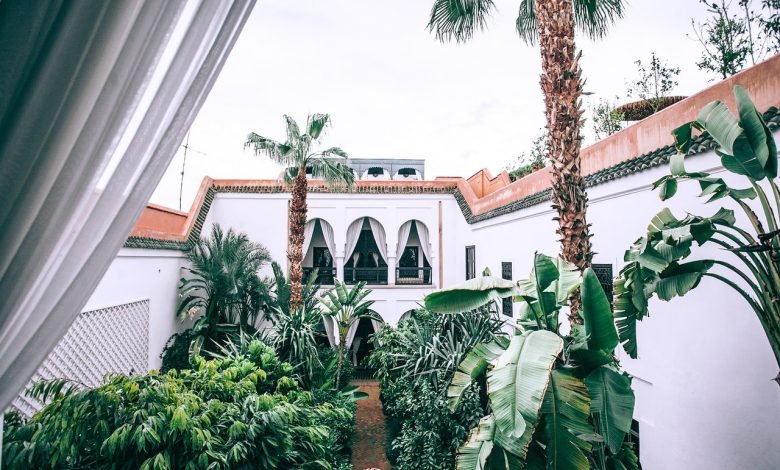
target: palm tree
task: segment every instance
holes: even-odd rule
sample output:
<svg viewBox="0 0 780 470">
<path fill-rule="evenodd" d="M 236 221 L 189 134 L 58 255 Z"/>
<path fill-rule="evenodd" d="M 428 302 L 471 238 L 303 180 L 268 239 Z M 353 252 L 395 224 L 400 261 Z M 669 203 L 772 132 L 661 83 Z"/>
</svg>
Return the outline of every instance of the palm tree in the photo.
<svg viewBox="0 0 780 470">
<path fill-rule="evenodd" d="M 365 288 L 366 282 L 358 282 L 350 291 L 345 284 L 336 279 L 334 287 L 326 292 L 326 296 L 321 299 L 324 319 L 331 318 L 338 328 L 339 342 L 336 384 L 336 389 L 339 389 L 341 372 L 347 334 L 351 327 L 363 318 L 382 320 L 376 314 L 369 310 L 374 301 L 362 301 L 373 291 Z"/>
<path fill-rule="evenodd" d="M 318 141 L 323 131 L 330 123 L 329 114 L 313 114 L 308 116 L 306 132 L 302 135 L 298 125 L 292 118 L 286 115 L 287 137 L 285 142 L 281 143 L 253 133 L 248 134 L 244 147 L 252 147 L 256 155 L 266 155 L 272 160 L 287 167 L 285 174 L 287 181 L 292 185 L 289 215 L 289 242 L 287 254 L 291 292 L 290 297 L 290 308 L 294 310 L 302 305 L 302 269 L 304 234 L 304 228 L 307 218 L 307 170 L 311 170 L 313 176 L 322 178 L 329 183 L 344 183 L 351 185 L 354 181 L 354 174 L 351 169 L 336 159 L 347 158 L 347 153 L 338 147 L 333 147 L 317 152 L 312 152 L 312 144 Z"/>
<path fill-rule="evenodd" d="M 180 301 L 176 316 L 181 320 L 199 317 L 192 329 L 195 335 L 191 349 L 193 354 L 197 354 L 206 340 L 211 339 L 240 330 L 253 332 L 258 315 L 261 310 L 267 287 L 257 274 L 258 270 L 270 260 L 270 255 L 262 245 L 249 241 L 246 234 L 233 232 L 232 228 L 226 232 L 216 223 L 209 238 L 202 238 L 196 242 L 187 255 L 190 265 L 186 270 L 190 273 L 190 278 L 181 278 L 180 289 Z"/>
<path fill-rule="evenodd" d="M 587 196 L 581 171 L 579 152 L 581 141 L 582 110 L 580 104 L 583 86 L 574 37 L 575 26 L 594 39 L 603 37 L 611 24 L 624 14 L 624 0 L 521 0 L 516 26 L 517 30 L 523 42 L 533 44 L 538 38 L 542 57 L 541 85 L 544 96 L 547 127 L 547 154 L 552 164 L 553 175 L 552 188 L 552 205 L 557 210 L 558 232 L 560 237 L 562 258 L 575 265 L 582 271 L 589 266 L 592 256 L 589 228 L 586 220 Z M 484 28 L 488 17 L 494 8 L 494 0 L 434 0 L 429 27 L 440 41 L 465 41 L 472 37 L 475 31 Z M 578 321 L 579 299 L 576 294 L 572 298 L 572 320 Z"/>
</svg>

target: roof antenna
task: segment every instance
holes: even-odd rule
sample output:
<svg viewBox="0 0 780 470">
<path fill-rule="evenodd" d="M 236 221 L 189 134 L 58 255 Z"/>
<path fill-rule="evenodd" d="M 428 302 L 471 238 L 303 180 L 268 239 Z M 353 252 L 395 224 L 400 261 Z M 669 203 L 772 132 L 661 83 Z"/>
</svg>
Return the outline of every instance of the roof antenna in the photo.
<svg viewBox="0 0 780 470">
<path fill-rule="evenodd" d="M 183 187 L 185 171 L 186 161 L 188 150 L 190 150 L 189 141 L 190 136 L 190 132 L 188 130 L 186 141 L 184 145 L 181 146 L 185 149 L 184 150 L 182 168 L 180 175 L 180 183 L 179 206 L 179 211 L 183 210 L 182 209 L 182 201 Z M 193 152 L 203 155 L 207 155 L 206 153 L 202 152 L 192 149 Z"/>
</svg>

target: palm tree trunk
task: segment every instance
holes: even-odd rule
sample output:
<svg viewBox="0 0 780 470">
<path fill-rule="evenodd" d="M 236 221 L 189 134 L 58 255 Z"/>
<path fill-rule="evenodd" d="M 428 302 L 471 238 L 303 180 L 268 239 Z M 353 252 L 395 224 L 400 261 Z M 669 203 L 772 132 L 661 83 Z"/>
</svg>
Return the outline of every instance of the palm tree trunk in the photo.
<svg viewBox="0 0 780 470">
<path fill-rule="evenodd" d="M 586 219 L 587 197 L 581 172 L 580 157 L 582 114 L 580 103 L 582 92 L 581 69 L 574 39 L 574 17 L 572 0 L 535 0 L 534 6 L 539 36 L 542 64 L 541 86 L 544 96 L 548 135 L 547 150 L 552 166 L 552 205 L 557 211 L 558 228 L 557 233 L 560 237 L 562 258 L 583 270 L 590 265 L 592 256 L 589 229 Z M 577 291 L 570 300 L 571 308 L 570 320 L 575 323 L 582 323 L 578 313 L 581 302 Z"/>
<path fill-rule="evenodd" d="M 345 347 L 346 335 L 341 335 L 340 333 L 339 338 L 339 347 L 337 367 L 337 372 L 335 386 L 336 390 L 340 390 L 340 384 L 341 374 L 343 359 L 344 351 Z"/>
<path fill-rule="evenodd" d="M 298 173 L 293 182 L 289 221 L 289 242 L 287 256 L 289 269 L 290 291 L 290 312 L 294 311 L 301 307 L 303 301 L 302 296 L 302 270 L 304 235 L 304 230 L 307 217 L 307 185 L 305 166 L 298 169 Z"/>
</svg>

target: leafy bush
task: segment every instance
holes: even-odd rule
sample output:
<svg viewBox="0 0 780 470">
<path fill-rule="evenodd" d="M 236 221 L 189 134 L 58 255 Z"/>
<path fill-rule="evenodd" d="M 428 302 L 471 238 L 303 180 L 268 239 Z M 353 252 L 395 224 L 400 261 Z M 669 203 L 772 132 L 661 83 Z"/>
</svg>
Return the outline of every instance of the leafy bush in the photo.
<svg viewBox="0 0 780 470">
<path fill-rule="evenodd" d="M 458 407 L 453 412 L 448 406 L 446 387 L 463 356 L 478 342 L 491 340 L 500 335 L 502 323 L 497 317 L 496 312 L 486 307 L 481 310 L 451 315 L 441 315 L 425 310 L 418 310 L 411 319 L 401 322 L 398 327 L 384 326 L 376 336 L 381 346 L 369 358 L 370 366 L 377 368 L 377 376 L 380 381 L 383 408 L 389 419 L 390 431 L 387 454 L 394 467 L 400 469 L 455 469 L 455 451 L 466 441 L 469 431 L 487 411 L 483 384 L 475 384 L 466 391 Z"/>
<path fill-rule="evenodd" d="M 161 372 L 165 373 L 171 370 L 181 370 L 190 368 L 190 346 L 195 335 L 191 329 L 178 333 L 174 333 L 167 342 L 160 357 L 162 359 Z"/>
<path fill-rule="evenodd" d="M 346 427 L 340 424 L 335 432 L 329 429 L 332 423 L 344 423 L 354 419 L 354 408 L 345 403 L 349 396 L 332 402 L 330 397 L 302 390 L 291 376 L 292 366 L 279 360 L 272 349 L 259 341 L 252 340 L 239 347 L 227 347 L 222 358 L 210 360 L 195 356 L 192 370 L 172 370 L 165 374 L 154 372 L 141 376 L 108 376 L 102 386 L 80 391 L 63 380 L 39 384 L 32 391 L 38 398 L 52 401 L 25 424 L 11 423 L 4 436 L 3 465 L 8 468 L 185 468 L 331 468 L 332 457 L 339 451 L 335 444 L 345 438 L 335 436 Z"/>
</svg>

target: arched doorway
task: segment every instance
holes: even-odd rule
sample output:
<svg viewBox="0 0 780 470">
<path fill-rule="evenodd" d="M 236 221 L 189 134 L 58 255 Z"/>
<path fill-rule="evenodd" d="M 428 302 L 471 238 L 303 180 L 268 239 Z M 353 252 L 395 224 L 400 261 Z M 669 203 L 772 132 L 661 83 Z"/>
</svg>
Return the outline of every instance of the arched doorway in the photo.
<svg viewBox="0 0 780 470">
<path fill-rule="evenodd" d="M 363 281 L 369 284 L 387 284 L 388 280 L 387 251 L 386 237 L 384 227 L 377 220 L 370 217 L 364 217 L 354 221 L 349 227 L 347 232 L 345 252 L 347 256 L 344 263 L 344 279 L 347 284 L 353 284 Z"/>
</svg>

